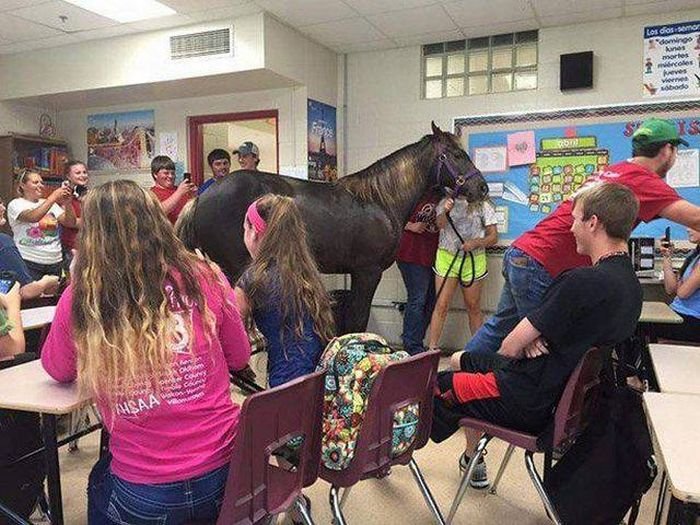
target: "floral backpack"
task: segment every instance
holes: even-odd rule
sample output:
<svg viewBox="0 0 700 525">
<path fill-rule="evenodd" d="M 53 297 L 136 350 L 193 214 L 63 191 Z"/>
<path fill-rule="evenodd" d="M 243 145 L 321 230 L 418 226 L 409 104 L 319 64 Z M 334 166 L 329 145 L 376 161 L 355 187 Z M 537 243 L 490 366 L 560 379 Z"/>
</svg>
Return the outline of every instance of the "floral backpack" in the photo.
<svg viewBox="0 0 700 525">
<path fill-rule="evenodd" d="M 409 354 L 404 351 L 393 351 L 382 337 L 371 333 L 352 333 L 335 338 L 330 341 L 323 353 L 317 369 L 326 369 L 325 384 L 322 453 L 322 462 L 328 468 L 334 470 L 342 470 L 348 467 L 354 456 L 356 442 L 364 417 L 366 405 L 375 379 L 381 370 L 390 363 L 407 358 Z M 394 415 L 392 447 L 392 456 L 396 457 L 409 448 L 414 441 L 419 418 L 417 403 L 398 409 Z"/>
</svg>

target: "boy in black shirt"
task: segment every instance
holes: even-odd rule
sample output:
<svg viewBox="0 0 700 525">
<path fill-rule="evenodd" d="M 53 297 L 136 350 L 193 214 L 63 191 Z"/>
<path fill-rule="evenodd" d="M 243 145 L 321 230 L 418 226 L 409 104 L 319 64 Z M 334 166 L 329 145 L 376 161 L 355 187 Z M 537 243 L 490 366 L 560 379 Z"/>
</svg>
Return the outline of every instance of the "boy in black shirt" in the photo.
<svg viewBox="0 0 700 525">
<path fill-rule="evenodd" d="M 544 429 L 569 377 L 586 351 L 591 347 L 618 343 L 630 337 L 635 331 L 642 305 L 642 290 L 627 254 L 627 240 L 634 225 L 639 205 L 637 199 L 629 189 L 619 184 L 607 183 L 585 188 L 574 199 L 572 231 L 576 239 L 578 253 L 592 257 L 593 266 L 573 269 L 560 275 L 549 288 L 541 306 L 524 318 L 504 340 L 498 354 L 460 352 L 452 356 L 453 372 L 442 372 L 438 378 L 438 390 L 434 402 L 435 410 L 431 436 L 436 443 L 444 440 L 455 432 L 462 417 L 474 417 L 519 430 L 536 433 Z M 484 464 L 471 481 L 473 486 L 483 487 L 488 485 Z M 477 433 L 467 432 L 467 453 L 473 450 L 479 437 Z M 466 457 L 459 462 L 466 465 Z"/>
</svg>

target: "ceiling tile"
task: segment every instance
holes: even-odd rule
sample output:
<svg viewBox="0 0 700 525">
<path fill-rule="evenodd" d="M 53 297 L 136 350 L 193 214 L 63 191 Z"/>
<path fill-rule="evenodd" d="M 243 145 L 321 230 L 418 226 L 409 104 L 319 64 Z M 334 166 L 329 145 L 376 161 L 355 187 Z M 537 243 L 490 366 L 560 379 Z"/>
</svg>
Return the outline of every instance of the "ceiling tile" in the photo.
<svg viewBox="0 0 700 525">
<path fill-rule="evenodd" d="M 559 16 L 573 13 L 590 12 L 596 12 L 610 9 L 621 8 L 623 4 L 623 0 L 557 0 L 555 3 L 550 0 L 530 0 L 532 5 L 536 12 L 538 17 L 542 18 Z"/>
<path fill-rule="evenodd" d="M 348 5 L 353 8 L 359 13 L 363 15 L 367 15 L 413 8 L 436 4 L 436 0 L 342 0 Z"/>
<path fill-rule="evenodd" d="M 478 37 L 494 35 L 539 29 L 540 25 L 536 19 L 532 18 L 519 21 L 500 24 L 483 25 L 472 27 L 461 28 L 466 38 L 476 38 Z"/>
<path fill-rule="evenodd" d="M 488 0 L 488 2 L 479 2 L 479 8 L 475 9 L 474 2 L 467 0 L 454 1 L 443 3 L 445 9 L 459 27 L 473 27 L 486 24 L 495 24 L 518 21 L 524 19 L 529 19 L 534 17 L 534 13 L 527 0 Z"/>
<path fill-rule="evenodd" d="M 189 13 L 188 16 L 192 19 L 198 22 L 217 21 L 228 21 L 233 18 L 249 15 L 262 12 L 261 8 L 251 2 L 246 2 L 232 6 L 195 12 Z"/>
<path fill-rule="evenodd" d="M 239 3 L 245 3 L 246 0 L 206 0 L 206 2 L 199 0 L 158 0 L 162 3 L 173 9 L 180 14 L 188 14 L 194 12 L 205 10 L 210 10 L 220 8 L 229 7 Z"/>
<path fill-rule="evenodd" d="M 116 25 L 116 21 L 96 14 L 59 0 L 54 0 L 49 3 L 17 9 L 9 12 L 9 14 L 56 29 L 66 32 L 71 32 L 94 29 L 107 26 Z M 60 16 L 66 16 L 67 18 L 65 22 L 61 20 Z"/>
<path fill-rule="evenodd" d="M 340 0 L 257 0 L 256 3 L 263 9 L 272 13 L 282 20 L 294 26 L 305 26 L 330 21 L 351 18 L 358 15 L 357 13 Z"/>
<path fill-rule="evenodd" d="M 407 37 L 419 34 L 432 33 L 456 30 L 457 27 L 440 5 L 434 5 L 374 15 L 369 18 L 370 22 L 386 35 L 390 37 Z"/>
<path fill-rule="evenodd" d="M 386 39 L 371 41 L 352 44 L 345 44 L 336 49 L 341 52 L 347 53 L 391 49 L 396 48 L 397 44 L 394 40 Z"/>
<path fill-rule="evenodd" d="M 0 13 L 0 38 L 15 42 L 40 39 L 63 34 L 61 31 L 38 24 L 33 23 L 24 19 L 15 17 L 6 13 Z"/>
<path fill-rule="evenodd" d="M 66 34 L 42 39 L 33 39 L 15 43 L 8 46 L 2 46 L 5 47 L 12 47 L 10 53 L 20 52 L 46 48 L 54 48 L 79 42 L 79 40 L 74 35 Z"/>
<path fill-rule="evenodd" d="M 190 16 L 182 14 L 177 14 L 168 16 L 149 19 L 127 24 L 138 31 L 152 31 L 167 28 L 181 26 L 193 23 L 193 19 Z"/>
<path fill-rule="evenodd" d="M 463 33 L 457 29 L 453 31 L 428 33 L 395 38 L 396 42 L 402 47 L 434 43 L 445 42 L 456 40 L 463 40 L 465 37 Z"/>
<path fill-rule="evenodd" d="M 553 16 L 540 17 L 542 27 L 546 27 L 563 26 L 596 21 L 605 20 L 622 17 L 622 8 L 606 9 L 596 11 L 575 13 Z"/>
<path fill-rule="evenodd" d="M 114 26 L 79 32 L 72 34 L 80 41 L 99 39 L 105 39 L 120 36 L 137 32 L 137 30 L 128 24 L 120 24 Z"/>
<path fill-rule="evenodd" d="M 0 0 L 0 11 L 7 11 L 20 8 L 27 7 L 40 4 L 49 2 L 51 0 Z"/>
<path fill-rule="evenodd" d="M 335 21 L 307 26 L 298 29 L 307 34 L 321 43 L 333 46 L 340 44 L 359 44 L 369 41 L 383 40 L 385 36 L 362 18 L 357 17 L 340 21 Z"/>
</svg>

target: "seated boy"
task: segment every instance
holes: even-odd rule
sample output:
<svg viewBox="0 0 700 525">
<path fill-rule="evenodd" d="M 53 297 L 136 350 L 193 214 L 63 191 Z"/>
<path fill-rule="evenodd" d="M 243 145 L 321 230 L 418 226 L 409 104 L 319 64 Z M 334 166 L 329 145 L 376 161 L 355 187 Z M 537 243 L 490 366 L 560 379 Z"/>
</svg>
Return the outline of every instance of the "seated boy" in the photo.
<svg viewBox="0 0 700 525">
<path fill-rule="evenodd" d="M 631 191 L 623 185 L 608 183 L 588 187 L 577 194 L 574 199 L 572 232 L 575 236 L 577 252 L 592 259 L 593 266 L 573 269 L 560 275 L 549 288 L 541 306 L 524 318 L 504 340 L 498 354 L 458 352 L 452 356 L 453 372 L 439 373 L 431 438 L 438 443 L 457 432 L 459 420 L 464 417 L 474 417 L 512 428 L 533 433 L 541 432 L 548 422 L 569 377 L 586 351 L 591 347 L 618 343 L 630 337 L 635 331 L 642 304 L 642 291 L 627 253 L 627 240 L 635 224 L 639 203 Z M 477 466 L 470 482 L 473 487 L 482 488 L 488 486 L 485 465 L 482 460 Z M 459 464 L 465 467 L 479 437 L 477 432 L 467 432 L 467 449 Z"/>
</svg>

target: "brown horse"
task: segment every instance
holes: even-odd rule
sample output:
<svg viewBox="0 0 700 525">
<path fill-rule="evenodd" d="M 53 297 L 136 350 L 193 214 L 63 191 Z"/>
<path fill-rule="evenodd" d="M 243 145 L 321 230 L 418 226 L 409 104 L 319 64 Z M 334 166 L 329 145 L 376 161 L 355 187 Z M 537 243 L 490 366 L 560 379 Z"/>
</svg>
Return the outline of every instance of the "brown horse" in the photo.
<svg viewBox="0 0 700 525">
<path fill-rule="evenodd" d="M 418 200 L 434 186 L 466 196 L 472 202 L 486 199 L 488 192 L 487 184 L 466 153 L 455 135 L 442 131 L 433 123 L 432 134 L 387 156 L 361 171 L 331 183 L 313 182 L 263 172 L 239 171 L 218 181 L 187 210 L 181 219 L 181 235 L 190 248 L 200 248 L 219 264 L 234 283 L 249 262 L 249 255 L 243 243 L 243 221 L 248 204 L 268 192 L 294 197 L 307 227 L 309 241 L 322 274 L 351 274 L 351 291 L 345 307 L 346 315 L 338 327 L 338 333 L 366 330 L 372 299 L 382 274 L 394 261 L 403 228 Z"/>
</svg>

